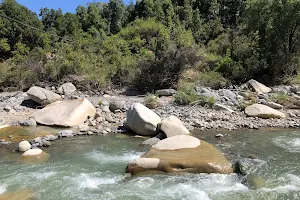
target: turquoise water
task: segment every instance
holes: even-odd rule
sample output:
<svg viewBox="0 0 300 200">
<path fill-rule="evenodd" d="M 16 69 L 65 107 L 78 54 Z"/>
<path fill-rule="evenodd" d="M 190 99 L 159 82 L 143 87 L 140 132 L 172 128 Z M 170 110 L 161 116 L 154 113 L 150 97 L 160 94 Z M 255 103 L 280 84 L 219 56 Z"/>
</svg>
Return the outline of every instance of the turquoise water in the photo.
<svg viewBox="0 0 300 200">
<path fill-rule="evenodd" d="M 55 141 L 51 147 L 43 150 L 51 155 L 49 161 L 43 164 L 22 164 L 15 162 L 21 154 L 0 150 L 0 193 L 11 192 L 17 192 L 27 188 L 33 193 L 34 199 L 53 200 L 80 199 L 94 199 L 151 200 L 155 199 L 160 200 L 168 199 L 173 200 L 203 200 L 278 199 L 300 199 L 300 131 L 292 130 L 268 130 L 259 132 L 249 131 L 239 131 L 231 133 L 220 142 L 216 140 L 211 132 L 207 133 L 202 132 L 194 135 L 215 144 L 220 149 L 233 161 L 238 155 L 246 156 L 251 155 L 265 161 L 264 165 L 255 167 L 253 174 L 263 182 L 262 186 L 252 189 L 241 183 L 241 179 L 237 175 L 201 174 L 156 174 L 131 177 L 125 173 L 127 162 L 140 156 L 147 150 L 137 145 L 144 139 L 131 137 L 120 139 L 113 136 L 74 137 Z"/>
</svg>

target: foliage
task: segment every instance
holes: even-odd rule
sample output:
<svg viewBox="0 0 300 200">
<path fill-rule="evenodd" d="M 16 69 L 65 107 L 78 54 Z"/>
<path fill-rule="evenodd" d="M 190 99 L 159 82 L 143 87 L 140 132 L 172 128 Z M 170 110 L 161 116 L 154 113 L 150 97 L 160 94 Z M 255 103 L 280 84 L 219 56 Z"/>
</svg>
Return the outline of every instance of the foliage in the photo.
<svg viewBox="0 0 300 200">
<path fill-rule="evenodd" d="M 144 102 L 145 106 L 151 109 L 157 108 L 159 105 L 159 97 L 156 95 L 150 93 L 146 95 Z"/>
<path fill-rule="evenodd" d="M 280 92 L 278 93 L 272 94 L 272 97 L 271 95 L 270 100 L 276 102 L 274 103 L 285 104 L 287 101 L 288 103 L 289 98 L 288 94 L 284 92 Z"/>
<path fill-rule="evenodd" d="M 81 77 L 82 84 L 98 89 L 109 85 L 134 87 L 142 91 L 151 92 L 160 88 L 169 88 L 185 82 L 196 84 L 208 85 L 217 88 L 230 83 L 236 84 L 243 83 L 252 78 L 270 84 L 277 84 L 286 80 L 297 81 L 293 77 L 298 75 L 300 67 L 300 1 L 292 0 L 279 1 L 275 0 L 181 0 L 142 0 L 126 5 L 120 0 L 111 0 L 107 3 L 90 3 L 85 6 L 78 6 L 75 13 L 65 13 L 61 10 L 45 8 L 40 9 L 39 16 L 20 4 L 15 0 L 3 0 L 0 4 L 0 54 L 1 72 L 0 79 L 1 87 L 15 87 L 24 88 L 40 82 L 58 82 L 72 76 Z M 199 75 L 194 81 L 184 77 L 186 71 L 192 71 Z M 182 100 L 191 95 L 182 92 Z"/>
<path fill-rule="evenodd" d="M 212 106 L 214 103 L 215 105 L 216 99 L 213 97 L 209 97 L 202 95 L 197 94 L 195 90 L 193 85 L 187 84 L 188 85 L 183 85 L 177 92 L 175 96 L 175 100 L 173 101 L 179 105 L 180 105 L 199 104 L 205 106 L 205 105 Z"/>
<path fill-rule="evenodd" d="M 207 87 L 216 88 L 221 88 L 226 86 L 229 85 L 229 81 L 225 78 L 221 75 L 223 74 L 214 71 L 210 71 L 205 73 L 200 74 L 199 78 L 197 79 L 199 80 L 198 82 L 199 84 Z"/>
</svg>

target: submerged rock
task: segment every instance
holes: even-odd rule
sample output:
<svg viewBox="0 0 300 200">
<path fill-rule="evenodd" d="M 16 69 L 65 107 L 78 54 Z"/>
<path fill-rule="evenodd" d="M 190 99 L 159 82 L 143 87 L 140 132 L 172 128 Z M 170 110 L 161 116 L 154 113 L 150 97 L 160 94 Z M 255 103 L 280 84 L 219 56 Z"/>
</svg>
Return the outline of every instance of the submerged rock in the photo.
<svg viewBox="0 0 300 200">
<path fill-rule="evenodd" d="M 36 164 L 40 164 L 44 163 L 48 161 L 50 156 L 48 153 L 44 152 L 40 149 L 30 149 L 23 153 L 22 155 L 19 159 L 20 162 L 25 163 Z"/>
<path fill-rule="evenodd" d="M 257 117 L 266 119 L 271 118 L 284 118 L 286 117 L 285 114 L 279 111 L 269 107 L 265 105 L 259 104 L 253 104 L 253 105 L 246 107 L 245 112 L 246 115 L 252 117 Z"/>
<path fill-rule="evenodd" d="M 143 136 L 152 136 L 156 134 L 157 129 L 157 125 L 161 122 L 161 118 L 155 113 L 151 110 L 145 106 L 139 103 L 135 103 L 130 107 L 126 114 L 127 117 L 126 126 L 136 133 Z"/>
<path fill-rule="evenodd" d="M 4 194 L 0 194 L 0 200 L 33 200 L 34 198 L 33 192 L 29 190 L 26 190 L 22 189 L 24 190 L 20 190 L 13 192 L 5 192 Z"/>
<path fill-rule="evenodd" d="M 151 150 L 144 154 L 142 157 L 132 161 L 130 161 L 127 167 L 127 171 L 133 175 L 140 173 L 149 171 L 164 172 L 179 172 L 202 173 L 220 173 L 225 174 L 234 173 L 230 163 L 226 159 L 221 152 L 210 144 L 202 140 L 200 146 L 200 140 L 191 136 L 184 135 L 180 135 L 165 139 L 159 142 L 151 148 Z"/>
<path fill-rule="evenodd" d="M 90 102 L 86 99 L 75 99 L 77 100 L 63 101 L 59 101 L 51 104 L 40 110 L 36 111 L 33 115 L 34 119 L 40 124 L 47 125 L 54 125 L 67 127 L 71 127 L 79 125 L 84 123 L 84 122 L 88 117 L 92 117 L 95 115 L 96 111 L 94 107 L 91 102 Z"/>
<path fill-rule="evenodd" d="M 156 144 L 161 140 L 159 138 L 153 137 L 155 138 L 151 138 L 146 140 L 139 145 L 141 146 L 151 146 Z"/>
<path fill-rule="evenodd" d="M 56 101 L 61 100 L 61 96 L 55 93 L 40 87 L 34 86 L 35 87 L 31 87 L 27 92 L 27 94 L 30 98 L 30 99 L 42 105 L 46 105 L 52 103 Z"/>
</svg>

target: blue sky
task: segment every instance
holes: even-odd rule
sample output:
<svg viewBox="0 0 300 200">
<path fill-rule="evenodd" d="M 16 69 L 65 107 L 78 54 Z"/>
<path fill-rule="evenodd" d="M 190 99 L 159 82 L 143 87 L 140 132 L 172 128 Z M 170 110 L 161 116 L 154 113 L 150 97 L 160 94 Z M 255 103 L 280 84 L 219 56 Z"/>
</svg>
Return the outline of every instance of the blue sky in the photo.
<svg viewBox="0 0 300 200">
<path fill-rule="evenodd" d="M 85 5 L 90 2 L 94 2 L 94 0 L 17 0 L 18 3 L 25 6 L 31 10 L 39 14 L 39 9 L 43 7 L 52 8 L 56 9 L 61 8 L 64 13 L 67 12 L 69 12 L 74 13 L 78 5 Z M 108 0 L 95 0 L 95 2 L 108 2 Z M 131 1 L 129 0 L 125 0 L 123 1 L 127 4 Z"/>
</svg>

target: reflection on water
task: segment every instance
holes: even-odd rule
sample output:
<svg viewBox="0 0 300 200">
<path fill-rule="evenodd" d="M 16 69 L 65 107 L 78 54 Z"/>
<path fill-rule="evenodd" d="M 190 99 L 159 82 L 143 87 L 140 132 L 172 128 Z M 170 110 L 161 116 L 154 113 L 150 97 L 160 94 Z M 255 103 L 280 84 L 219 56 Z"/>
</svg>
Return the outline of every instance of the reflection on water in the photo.
<svg viewBox="0 0 300 200">
<path fill-rule="evenodd" d="M 4 139 L 7 141 L 19 142 L 23 140 L 29 140 L 39 137 L 45 136 L 50 134 L 55 135 L 61 130 L 67 129 L 65 128 L 58 127 L 40 126 L 30 126 L 26 127 L 18 126 L 9 126 L 11 127 L 7 127 L 0 129 L 0 140 L 3 139 Z"/>
<path fill-rule="evenodd" d="M 211 174 L 156 174 L 137 176 L 132 177 L 124 172 L 128 161 L 138 157 L 147 149 L 137 146 L 144 139 L 131 137 L 123 138 L 112 136 L 73 137 L 55 141 L 51 147 L 44 150 L 51 154 L 50 160 L 43 164 L 22 164 L 15 162 L 19 155 L 6 152 L 4 157 L 0 151 L 0 194 L 6 191 L 11 192 L 29 188 L 33 192 L 36 199 L 54 200 L 59 199 L 106 199 L 145 200 L 152 199 L 163 200 L 167 199 L 176 200 L 186 199 L 191 200 L 238 200 L 243 199 L 247 200 L 276 199 L 300 199 L 300 158 L 297 148 L 299 148 L 297 139 L 300 138 L 300 131 L 292 130 L 263 130 L 258 132 L 250 131 L 239 131 L 231 133 L 222 133 L 226 135 L 219 143 L 211 132 L 201 132 L 193 135 L 216 144 L 232 160 L 241 155 L 245 156 L 253 155 L 267 163 L 254 170 L 255 176 L 265 183 L 256 189 L 251 189 L 241 183 L 241 178 L 234 174 L 229 175 Z"/>
</svg>

